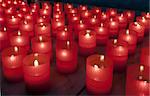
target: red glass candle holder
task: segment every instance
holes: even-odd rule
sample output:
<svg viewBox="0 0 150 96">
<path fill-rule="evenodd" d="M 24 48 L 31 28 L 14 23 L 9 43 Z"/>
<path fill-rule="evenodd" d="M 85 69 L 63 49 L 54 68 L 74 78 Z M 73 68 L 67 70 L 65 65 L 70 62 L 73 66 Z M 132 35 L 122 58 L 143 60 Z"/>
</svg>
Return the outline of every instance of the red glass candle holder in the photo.
<svg viewBox="0 0 150 96">
<path fill-rule="evenodd" d="M 99 13 L 97 17 L 101 19 L 101 21 L 100 19 L 101 23 L 103 23 L 109 19 L 109 15 L 104 12 L 103 11 L 100 15 Z"/>
<path fill-rule="evenodd" d="M 114 37 L 118 35 L 119 29 L 119 24 L 118 20 L 111 18 L 107 21 L 106 20 L 106 25 L 109 31 L 110 37 Z"/>
<path fill-rule="evenodd" d="M 108 29 L 104 23 L 101 23 L 100 25 L 94 28 L 93 28 L 96 33 L 96 41 L 98 45 L 106 45 L 109 38 L 109 33 Z"/>
<path fill-rule="evenodd" d="M 29 34 L 30 37 L 34 36 L 34 28 L 33 30 L 34 27 L 33 22 L 25 20 L 22 20 L 19 26 L 19 30 L 23 33 Z"/>
<path fill-rule="evenodd" d="M 130 22 L 129 29 L 130 30 L 136 32 L 138 38 L 138 42 L 141 42 L 143 40 L 145 28 L 143 25 L 138 22 L 132 22 L 131 24 Z"/>
<path fill-rule="evenodd" d="M 7 28 L 5 27 L 1 28 L 0 29 L 0 50 L 4 49 L 4 48 L 8 47 L 10 42 L 9 41 Z"/>
<path fill-rule="evenodd" d="M 34 53 L 38 53 L 45 54 L 50 60 L 52 57 L 52 45 L 51 38 L 47 36 L 41 36 L 43 35 L 39 36 L 38 36 L 31 39 L 32 52 L 33 51 Z"/>
<path fill-rule="evenodd" d="M 149 76 L 149 72 L 148 72 L 150 68 L 147 66 L 146 66 L 139 64 L 136 64 L 129 66 L 127 70 L 126 85 L 126 95 L 131 95 L 142 96 L 146 96 L 150 95 L 149 90 L 150 84 L 149 80 L 150 82 Z"/>
<path fill-rule="evenodd" d="M 129 54 L 134 54 L 136 50 L 137 44 L 137 34 L 134 32 L 127 29 L 128 30 L 122 29 L 124 30 L 120 30 L 118 38 L 119 41 L 124 41 L 128 43 L 128 48 Z"/>
<path fill-rule="evenodd" d="M 101 8 L 99 7 L 93 7 L 91 10 L 92 14 L 97 16 L 97 15 L 101 14 Z"/>
<path fill-rule="evenodd" d="M 92 54 L 95 53 L 96 43 L 96 32 L 92 31 L 94 30 L 87 29 L 83 31 L 80 31 L 79 34 L 79 42 L 78 40 L 79 44 L 79 50 L 81 55 L 83 55 L 87 56 Z"/>
<path fill-rule="evenodd" d="M 14 46 L 16 47 L 11 47 L 7 48 L 2 51 L 2 65 L 4 77 L 9 81 L 12 82 L 17 82 L 22 80 L 23 78 L 23 71 L 22 67 L 23 63 L 22 61 L 23 59 L 26 54 L 26 50 L 25 50 L 22 48 L 18 47 Z"/>
<path fill-rule="evenodd" d="M 48 87 L 49 89 L 50 79 L 50 63 L 49 59 L 45 58 L 46 56 L 43 54 L 29 54 L 31 55 L 27 55 L 23 60 L 23 65 L 24 79 L 26 86 L 26 87 L 28 90 L 29 91 L 38 92 L 42 92 L 47 91 Z"/>
<path fill-rule="evenodd" d="M 14 46 L 18 46 L 23 47 L 27 50 L 29 50 L 30 46 L 29 48 L 29 36 L 27 34 L 23 33 L 19 32 L 21 31 L 17 31 L 12 33 L 11 33 L 9 37 L 10 39 L 10 45 Z"/>
<path fill-rule="evenodd" d="M 119 24 L 119 28 L 120 30 L 125 29 L 127 28 L 128 20 L 127 22 L 127 17 L 126 16 L 122 14 L 118 14 L 116 17 L 117 21 L 118 19 Z"/>
<path fill-rule="evenodd" d="M 77 68 L 77 63 L 78 59 L 77 61 L 78 55 L 77 57 L 78 52 L 77 45 L 74 41 L 60 41 L 62 42 L 57 42 L 56 47 L 56 64 L 57 70 L 61 73 L 70 73 L 74 72 Z"/>
<path fill-rule="evenodd" d="M 95 54 L 90 56 L 89 56 L 86 61 L 86 87 L 87 91 L 91 93 L 97 95 L 95 94 L 99 95 L 102 94 L 106 94 L 110 92 L 112 86 L 113 74 L 113 64 L 111 60 L 106 56 L 102 55 Z"/>
<path fill-rule="evenodd" d="M 106 14 L 107 14 L 111 17 L 115 17 L 117 14 L 117 9 L 113 8 L 107 8 L 106 10 Z"/>
<path fill-rule="evenodd" d="M 134 21 L 135 15 L 135 11 L 130 10 L 127 10 L 123 11 L 123 14 L 127 17 L 128 23 L 130 23 Z"/>
<path fill-rule="evenodd" d="M 44 35 L 51 36 L 51 28 L 49 23 L 43 22 L 45 23 L 41 23 L 35 24 L 35 34 L 36 36 L 40 35 Z"/>
<path fill-rule="evenodd" d="M 115 71 L 124 72 L 125 68 L 126 70 L 126 65 L 128 58 L 128 46 L 127 42 L 119 41 L 116 39 L 110 39 L 107 44 L 107 49 L 106 50 L 107 54 L 112 60 L 114 64 L 114 69 Z"/>
</svg>

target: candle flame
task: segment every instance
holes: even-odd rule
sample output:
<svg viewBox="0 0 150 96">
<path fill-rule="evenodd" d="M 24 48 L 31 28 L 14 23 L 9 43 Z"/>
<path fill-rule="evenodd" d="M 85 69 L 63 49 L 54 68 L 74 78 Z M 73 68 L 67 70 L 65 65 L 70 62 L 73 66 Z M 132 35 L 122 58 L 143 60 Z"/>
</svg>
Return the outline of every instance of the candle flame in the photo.
<svg viewBox="0 0 150 96">
<path fill-rule="evenodd" d="M 37 57 L 38 55 L 38 53 L 34 53 L 34 56 Z"/>
<path fill-rule="evenodd" d="M 16 17 L 12 16 L 12 19 Z"/>
<path fill-rule="evenodd" d="M 94 16 L 95 20 L 97 17 L 95 14 Z"/>
<path fill-rule="evenodd" d="M 117 39 L 114 39 L 114 44 L 118 43 L 117 42 Z"/>
<path fill-rule="evenodd" d="M 67 31 L 69 29 L 65 28 L 64 31 Z"/>
<path fill-rule="evenodd" d="M 101 27 L 105 26 L 103 25 L 105 24 L 101 23 Z"/>
<path fill-rule="evenodd" d="M 5 33 L 7 30 L 7 28 L 5 26 L 4 29 Z"/>
<path fill-rule="evenodd" d="M 41 43 L 43 39 L 42 36 L 39 36 L 39 40 Z"/>
<path fill-rule="evenodd" d="M 140 24 L 138 22 L 134 22 L 134 24 L 138 27 L 140 27 Z"/>
<path fill-rule="evenodd" d="M 92 22 L 95 22 L 96 21 L 95 18 L 92 18 Z"/>
<path fill-rule="evenodd" d="M 18 34 L 19 37 L 21 34 L 21 33 L 19 29 L 17 34 Z"/>
<path fill-rule="evenodd" d="M 43 42 L 41 42 L 41 48 L 45 48 L 43 47 L 45 46 Z"/>
<path fill-rule="evenodd" d="M 97 14 L 99 11 L 97 8 L 96 10 Z"/>
<path fill-rule="evenodd" d="M 88 12 L 86 10 L 85 15 L 86 16 L 88 16 Z"/>
<path fill-rule="evenodd" d="M 140 65 L 140 72 L 143 72 L 144 70 L 144 66 L 142 65 Z"/>
<path fill-rule="evenodd" d="M 44 10 L 43 13 L 46 14 L 47 12 L 47 10 Z"/>
<path fill-rule="evenodd" d="M 56 6 L 59 7 L 59 3 L 57 3 Z"/>
<path fill-rule="evenodd" d="M 61 22 L 58 22 L 57 25 L 60 26 L 61 26 Z"/>
<path fill-rule="evenodd" d="M 100 55 L 100 61 L 104 61 L 104 55 Z"/>
<path fill-rule="evenodd" d="M 59 7 L 57 10 L 58 11 L 60 11 Z"/>
<path fill-rule="evenodd" d="M 94 69 L 95 70 L 99 70 L 99 66 L 96 64 L 93 65 Z"/>
<path fill-rule="evenodd" d="M 15 46 L 14 49 L 15 52 L 19 52 L 17 51 L 19 50 L 17 46 Z"/>
<path fill-rule="evenodd" d="M 123 17 L 123 14 L 119 15 L 122 17 Z"/>
<path fill-rule="evenodd" d="M 90 38 L 90 33 L 86 33 L 85 37 L 88 38 Z"/>
<path fill-rule="evenodd" d="M 29 23 L 25 20 L 24 23 L 25 24 Z"/>
<path fill-rule="evenodd" d="M 36 68 L 39 64 L 38 60 L 35 59 L 34 61 L 34 65 Z"/>
<path fill-rule="evenodd" d="M 145 21 L 145 17 L 142 17 L 142 20 Z"/>
<path fill-rule="evenodd" d="M 71 45 L 70 44 L 70 41 L 67 41 L 67 46 Z"/>
<path fill-rule="evenodd" d="M 110 18 L 110 21 L 113 21 L 113 18 Z"/>
<path fill-rule="evenodd" d="M 83 22 L 84 21 L 80 20 L 80 24 L 83 24 Z"/>
<path fill-rule="evenodd" d="M 15 60 L 15 56 L 13 55 L 11 55 L 10 58 L 11 61 L 14 61 Z"/>
<path fill-rule="evenodd" d="M 127 29 L 126 32 L 127 36 L 129 33 L 129 29 Z"/>
<path fill-rule="evenodd" d="M 143 78 L 144 77 L 140 75 L 139 77 L 138 75 L 139 80 L 142 80 Z"/>
</svg>

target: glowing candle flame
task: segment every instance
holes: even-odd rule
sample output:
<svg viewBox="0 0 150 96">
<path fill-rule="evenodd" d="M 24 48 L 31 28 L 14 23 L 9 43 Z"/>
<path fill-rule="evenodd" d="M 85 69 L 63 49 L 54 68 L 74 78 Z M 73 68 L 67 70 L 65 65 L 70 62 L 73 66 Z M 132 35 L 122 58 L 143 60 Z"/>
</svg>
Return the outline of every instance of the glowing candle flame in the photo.
<svg viewBox="0 0 150 96">
<path fill-rule="evenodd" d="M 103 25 L 105 24 L 101 23 L 101 27 L 105 26 Z"/>
<path fill-rule="evenodd" d="M 18 33 L 17 33 L 19 37 L 21 34 L 21 33 L 18 29 Z"/>
<path fill-rule="evenodd" d="M 70 44 L 70 41 L 67 41 L 67 46 L 71 45 Z"/>
<path fill-rule="evenodd" d="M 39 40 L 41 43 L 43 39 L 42 36 L 39 36 Z"/>
<path fill-rule="evenodd" d="M 87 31 L 86 35 L 85 36 L 86 38 L 90 38 L 90 32 Z"/>
<path fill-rule="evenodd" d="M 34 61 L 34 65 L 36 68 L 39 64 L 38 60 L 35 59 Z"/>
<path fill-rule="evenodd" d="M 134 22 L 134 23 L 139 29 L 140 25 L 138 22 Z"/>
<path fill-rule="evenodd" d="M 19 52 L 17 51 L 19 50 L 17 46 L 15 46 L 14 49 L 15 52 Z"/>
<path fill-rule="evenodd" d="M 83 24 L 83 22 L 84 21 L 80 20 L 80 24 Z"/>
<path fill-rule="evenodd" d="M 96 64 L 93 65 L 95 71 L 98 70 L 99 70 L 99 66 Z"/>
<path fill-rule="evenodd" d="M 16 17 L 12 16 L 12 19 Z"/>
<path fill-rule="evenodd" d="M 61 22 L 58 22 L 57 25 L 60 26 L 61 26 Z"/>
<path fill-rule="evenodd" d="M 114 39 L 114 42 L 112 43 L 116 44 L 117 43 L 117 39 Z"/>
<path fill-rule="evenodd" d="M 28 23 L 25 19 L 24 24 L 28 24 Z"/>
<path fill-rule="evenodd" d="M 64 31 L 67 31 L 67 28 L 65 28 Z"/>
<path fill-rule="evenodd" d="M 7 30 L 6 26 L 5 28 L 4 26 L 4 32 L 8 31 Z"/>
<path fill-rule="evenodd" d="M 88 12 L 85 12 L 85 16 L 88 16 Z"/>
<path fill-rule="evenodd" d="M 104 61 L 104 55 L 100 55 L 100 61 Z"/>
<path fill-rule="evenodd" d="M 97 14 L 99 11 L 97 8 L 96 10 Z"/>
<path fill-rule="evenodd" d="M 11 55 L 10 58 L 11 61 L 14 61 L 15 60 L 15 56 L 13 55 Z"/>
<path fill-rule="evenodd" d="M 143 72 L 144 70 L 144 66 L 142 65 L 140 65 L 140 72 Z"/>
<path fill-rule="evenodd" d="M 34 56 L 37 57 L 38 55 L 38 53 L 34 53 Z"/>
<path fill-rule="evenodd" d="M 143 22 L 145 22 L 145 17 L 142 17 Z"/>
<path fill-rule="evenodd" d="M 95 14 L 94 16 L 95 20 L 97 17 Z"/>
<path fill-rule="evenodd" d="M 129 29 L 127 29 L 126 32 L 127 35 L 129 35 Z"/>
<path fill-rule="evenodd" d="M 44 10 L 43 13 L 46 14 L 47 12 L 47 10 Z"/>
</svg>

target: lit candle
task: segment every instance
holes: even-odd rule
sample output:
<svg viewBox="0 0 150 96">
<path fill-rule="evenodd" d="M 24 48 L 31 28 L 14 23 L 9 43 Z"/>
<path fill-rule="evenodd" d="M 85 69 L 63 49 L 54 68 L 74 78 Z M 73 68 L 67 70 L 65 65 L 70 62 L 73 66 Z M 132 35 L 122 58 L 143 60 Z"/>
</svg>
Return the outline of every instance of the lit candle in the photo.
<svg viewBox="0 0 150 96">
<path fill-rule="evenodd" d="M 136 32 L 138 38 L 138 42 L 141 42 L 143 39 L 144 35 L 145 27 L 138 22 L 132 22 L 131 24 L 130 22 L 129 29 L 130 30 Z"/>
<path fill-rule="evenodd" d="M 106 10 L 106 14 L 107 14 L 111 17 L 115 17 L 117 14 L 117 9 L 113 8 L 109 8 Z"/>
<path fill-rule="evenodd" d="M 137 45 L 137 36 L 135 32 L 131 31 L 128 29 L 127 30 L 123 29 L 125 30 L 120 30 L 118 40 L 120 41 L 124 41 L 128 43 L 128 46 L 129 54 L 134 54 L 136 50 L 136 45 L 137 47 L 136 43 Z"/>
<path fill-rule="evenodd" d="M 108 18 L 109 20 L 109 15 L 103 12 L 97 16 L 99 17 L 97 18 L 100 18 L 102 23 L 104 23 Z"/>
<path fill-rule="evenodd" d="M 56 66 L 58 71 L 62 73 L 70 73 L 74 72 L 77 68 L 77 63 L 78 59 L 77 61 L 78 57 L 77 55 L 78 53 L 77 44 L 73 41 L 63 41 L 61 42 L 57 42 L 56 45 Z"/>
<path fill-rule="evenodd" d="M 83 13 L 82 12 L 87 10 L 88 9 L 87 6 L 79 5 L 78 9 L 79 13 Z"/>
<path fill-rule="evenodd" d="M 120 14 L 116 16 L 117 21 L 118 19 L 119 24 L 119 28 L 120 30 L 125 29 L 126 29 L 128 23 L 127 19 L 128 18 L 124 16 L 126 15 Z"/>
<path fill-rule="evenodd" d="M 22 62 L 23 59 L 26 54 L 26 51 L 22 48 L 14 46 L 15 47 L 10 47 L 3 50 L 2 53 L 2 65 L 4 77 L 9 81 L 12 82 L 16 82 L 22 80 L 23 78 Z"/>
<path fill-rule="evenodd" d="M 41 35 L 45 35 L 50 36 L 51 35 L 50 31 L 51 33 L 51 28 L 49 23 L 43 22 L 45 23 L 41 23 L 35 24 L 35 35 L 38 35 L 36 36 Z"/>
<path fill-rule="evenodd" d="M 96 33 L 96 40 L 97 44 L 102 45 L 100 44 L 105 45 L 106 44 L 109 38 L 108 28 L 103 24 L 105 23 L 101 23 L 100 26 L 95 27 L 94 30 Z"/>
<path fill-rule="evenodd" d="M 96 16 L 100 14 L 101 14 L 101 8 L 97 7 L 93 7 L 91 10 L 93 15 L 97 15 Z"/>
<path fill-rule="evenodd" d="M 10 34 L 10 45 L 15 46 L 25 47 L 27 51 L 28 49 L 29 51 L 29 36 L 28 38 L 27 34 L 21 33 L 20 30 L 17 31 Z"/>
<path fill-rule="evenodd" d="M 111 18 L 106 22 L 106 26 L 107 26 L 109 31 L 110 37 L 114 37 L 118 35 L 119 28 L 119 24 L 118 20 Z"/>
<path fill-rule="evenodd" d="M 27 55 L 24 59 L 23 62 L 23 66 L 24 78 L 26 86 L 29 91 L 38 92 L 40 91 L 41 92 L 47 91 L 48 87 L 49 89 L 50 79 L 50 63 L 49 59 L 45 58 L 46 56 L 43 54 L 37 54 L 39 55 L 35 54 L 37 55 L 33 54 L 29 54 L 31 55 Z"/>
<path fill-rule="evenodd" d="M 0 50 L 1 50 L 9 46 L 9 41 L 7 29 L 5 26 L 3 29 L 0 29 Z"/>
<path fill-rule="evenodd" d="M 33 35 L 34 37 L 34 32 L 33 27 L 34 29 L 33 24 L 34 23 L 29 21 L 23 20 L 22 20 L 19 26 L 19 30 L 23 33 L 30 34 L 28 35 L 32 37 Z"/>
<path fill-rule="evenodd" d="M 18 17 L 12 16 L 7 18 L 6 19 L 6 23 L 8 24 L 6 24 L 9 30 L 14 31 L 12 30 L 17 30 L 19 26 L 20 19 Z"/>
<path fill-rule="evenodd" d="M 128 57 L 128 43 L 124 41 L 120 41 L 116 39 L 110 39 L 107 44 L 107 50 L 106 48 L 107 55 L 111 58 L 112 58 L 114 64 L 114 68 L 116 71 L 120 71 L 123 72 L 126 68 L 126 64 Z"/>
<path fill-rule="evenodd" d="M 144 17 L 138 16 L 137 18 L 136 16 L 136 21 L 143 25 L 145 28 L 145 33 L 148 34 L 149 33 L 150 25 L 150 20 L 149 20 Z"/>
<path fill-rule="evenodd" d="M 95 52 L 96 44 L 96 33 L 92 30 L 87 30 L 89 29 L 82 31 L 79 32 L 79 40 L 80 54 L 85 55 L 86 55 L 86 56 L 94 53 Z"/>
<path fill-rule="evenodd" d="M 39 36 L 35 37 L 31 39 L 31 43 L 32 51 L 38 53 L 44 54 L 47 55 L 47 56 L 50 60 L 52 56 L 52 47 L 51 38 L 47 36 Z"/>
<path fill-rule="evenodd" d="M 90 56 L 89 56 L 86 61 L 86 87 L 87 91 L 93 94 L 98 94 L 96 95 L 100 94 L 98 95 L 102 94 L 106 94 L 110 92 L 112 86 L 113 72 L 113 64 L 111 60 L 106 56 L 102 55 L 95 54 Z"/>
<path fill-rule="evenodd" d="M 123 11 L 123 14 L 127 17 L 128 23 L 130 23 L 134 21 L 135 13 L 135 12 L 136 11 L 127 10 Z"/>
<path fill-rule="evenodd" d="M 86 10 L 87 11 L 84 11 L 81 13 L 81 17 L 83 21 L 83 22 L 87 22 L 85 21 L 92 17 L 92 13 L 90 11 Z"/>
<path fill-rule="evenodd" d="M 150 83 L 149 80 L 150 82 L 149 75 L 149 71 L 148 73 L 149 68 L 148 66 L 144 66 L 140 64 L 136 64 L 129 66 L 127 71 L 126 84 L 126 95 L 131 95 L 142 96 L 146 96 L 150 95 L 149 90 Z"/>
</svg>

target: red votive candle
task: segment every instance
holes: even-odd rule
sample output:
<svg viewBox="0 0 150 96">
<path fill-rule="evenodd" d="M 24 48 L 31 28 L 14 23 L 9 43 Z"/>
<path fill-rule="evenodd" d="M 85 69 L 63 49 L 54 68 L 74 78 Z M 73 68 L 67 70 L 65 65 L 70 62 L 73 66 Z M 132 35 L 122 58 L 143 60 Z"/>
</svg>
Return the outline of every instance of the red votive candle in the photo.
<svg viewBox="0 0 150 96">
<path fill-rule="evenodd" d="M 29 34 L 30 37 L 34 36 L 34 32 L 33 27 L 34 29 L 33 22 L 24 20 L 22 20 L 19 26 L 19 30 L 23 33 Z"/>
<path fill-rule="evenodd" d="M 36 36 L 40 35 L 44 35 L 51 36 L 51 28 L 49 23 L 43 22 L 45 23 L 41 23 L 35 24 L 35 34 Z"/>
<path fill-rule="evenodd" d="M 79 41 L 79 46 L 80 50 L 79 50 L 81 55 L 83 55 L 87 56 L 93 54 L 95 52 L 96 44 L 96 32 L 92 31 L 94 30 L 87 29 L 83 31 L 80 31 L 79 34 L 79 39 L 78 43 Z"/>
<path fill-rule="evenodd" d="M 83 13 L 81 12 L 88 10 L 88 7 L 87 6 L 79 5 L 78 10 L 79 13 Z"/>
<path fill-rule="evenodd" d="M 150 56 L 149 51 L 149 47 L 145 47 L 141 49 L 140 59 L 140 63 L 146 66 L 149 66 L 150 68 L 150 58 L 149 60 Z"/>
<path fill-rule="evenodd" d="M 1 50 L 9 46 L 9 41 L 7 29 L 6 27 L 2 27 L 4 28 L 0 28 L 0 50 Z"/>
<path fill-rule="evenodd" d="M 87 26 L 85 23 L 84 24 L 82 20 L 80 20 L 77 24 L 73 25 L 75 27 L 73 27 L 75 38 L 79 39 L 78 38 L 79 36 L 79 32 L 82 31 L 86 30 Z"/>
<path fill-rule="evenodd" d="M 47 90 L 49 86 L 50 82 L 50 60 L 44 57 L 47 57 L 43 54 L 39 54 L 35 53 L 37 54 L 32 54 L 28 55 L 24 58 L 23 63 L 24 65 L 23 66 L 24 72 L 23 70 L 24 74 L 24 79 L 26 86 L 26 87 L 29 91 L 38 92 L 42 92 Z"/>
<path fill-rule="evenodd" d="M 52 35 L 55 37 L 57 33 L 56 34 L 56 29 L 59 28 L 66 26 L 65 25 L 65 21 L 62 19 L 52 19 L 51 23 L 52 21 Z"/>
<path fill-rule="evenodd" d="M 126 65 L 128 57 L 128 46 L 127 42 L 119 41 L 116 39 L 110 39 L 107 44 L 107 50 L 106 48 L 107 55 L 111 58 L 112 58 L 114 65 L 115 72 L 116 71 L 124 72 L 125 68 L 126 70 Z"/>
<path fill-rule="evenodd" d="M 137 45 L 137 37 L 136 33 L 127 29 L 126 30 L 124 29 L 122 30 L 120 30 L 118 40 L 120 41 L 124 41 L 128 43 L 128 48 L 129 54 L 134 54 L 136 50 L 136 45 L 137 47 L 136 43 Z"/>
<path fill-rule="evenodd" d="M 113 8 L 109 8 L 106 10 L 106 14 L 107 14 L 111 17 L 115 17 L 117 14 L 117 9 Z"/>
<path fill-rule="evenodd" d="M 150 86 L 149 71 L 150 67 L 139 64 L 136 64 L 129 66 L 127 70 L 126 85 L 126 95 L 130 95 L 143 96 L 148 96 L 150 95 L 149 90 Z"/>
<path fill-rule="evenodd" d="M 2 65 L 4 77 L 9 81 L 12 82 L 17 82 L 23 79 L 23 71 L 22 67 L 23 63 L 22 61 L 24 56 L 26 55 L 26 51 L 22 48 L 18 47 L 14 46 L 16 47 L 11 47 L 7 48 L 2 51 Z"/>
<path fill-rule="evenodd" d="M 105 23 L 101 23 L 100 26 L 95 27 L 94 30 L 96 33 L 96 41 L 98 45 L 105 45 L 107 42 L 109 38 L 109 34 L 108 29 L 104 24 Z"/>
<path fill-rule="evenodd" d="M 29 36 L 26 35 L 28 34 L 22 33 L 18 30 L 19 31 L 14 32 L 10 34 L 10 45 L 15 46 L 25 47 L 27 51 L 28 49 L 29 51 Z"/>
<path fill-rule="evenodd" d="M 85 21 L 85 25 L 86 24 L 88 28 L 94 28 L 94 27 L 99 25 L 100 23 L 100 19 L 96 17 L 98 16 L 94 15 L 95 16 L 91 17 Z"/>
<path fill-rule="evenodd" d="M 57 42 L 56 47 L 56 64 L 57 70 L 61 73 L 70 73 L 74 72 L 77 68 L 77 60 L 78 62 L 77 57 L 78 59 L 77 55 L 78 53 L 77 44 L 75 42 L 71 41 L 64 41 L 60 42 Z"/>
<path fill-rule="evenodd" d="M 5 19 L 4 15 L 0 15 L 0 22 L 1 26 L 5 26 L 5 25 L 6 21 L 5 23 L 6 17 Z"/>
<path fill-rule="evenodd" d="M 136 16 L 136 21 L 143 25 L 145 28 L 145 33 L 148 34 L 149 33 L 150 25 L 150 20 L 149 20 L 144 17 L 138 16 L 137 18 Z"/>
<path fill-rule="evenodd" d="M 50 19 L 49 16 L 38 16 L 36 20 L 36 23 L 50 23 Z"/>
<path fill-rule="evenodd" d="M 40 35 L 42 36 L 37 36 L 31 39 L 32 52 L 33 51 L 34 53 L 38 53 L 45 54 L 50 60 L 52 56 L 52 47 L 51 38 L 47 36 L 43 35 L 45 36 Z"/>
<path fill-rule="evenodd" d="M 103 23 L 108 20 L 106 19 L 109 19 L 109 15 L 104 12 L 103 12 L 97 16 L 99 17 L 97 18 L 100 18 L 102 23 Z"/>
<path fill-rule="evenodd" d="M 101 14 L 101 8 L 97 7 L 93 7 L 91 10 L 92 14 L 97 16 L 97 15 Z"/>
<path fill-rule="evenodd" d="M 19 18 L 15 16 L 9 16 L 11 17 L 7 17 L 6 20 L 8 30 L 14 31 L 12 30 L 18 30 L 19 26 L 20 18 Z"/>
<path fill-rule="evenodd" d="M 138 42 L 141 42 L 143 40 L 145 28 L 146 27 L 142 26 L 143 25 L 138 22 L 132 22 L 131 24 L 130 22 L 129 29 L 130 30 L 136 32 L 138 38 Z"/>
<path fill-rule="evenodd" d="M 66 40 L 64 41 L 69 40 L 73 40 L 73 37 L 71 28 L 68 26 L 69 27 L 65 26 L 61 28 L 57 28 L 57 33 L 56 31 L 57 35 L 56 33 L 56 39 L 59 41 Z"/>
<path fill-rule="evenodd" d="M 127 10 L 123 11 L 123 14 L 127 17 L 128 23 L 130 23 L 134 21 L 135 13 L 135 12 L 136 11 Z"/>
<path fill-rule="evenodd" d="M 112 86 L 113 74 L 113 64 L 111 60 L 106 56 L 102 55 L 95 54 L 90 56 L 89 56 L 86 61 L 86 87 L 87 91 L 91 93 L 96 95 L 97 93 L 97 95 L 100 94 L 98 95 L 102 94 L 106 94 L 110 92 Z"/>
<path fill-rule="evenodd" d="M 121 29 L 119 30 L 126 29 L 128 23 L 127 18 L 125 15 L 121 14 L 120 14 L 116 16 L 117 21 L 118 19 L 119 25 L 119 29 Z"/>
<path fill-rule="evenodd" d="M 114 37 L 118 35 L 119 29 L 119 24 L 118 20 L 111 18 L 107 21 L 106 22 L 106 26 L 107 26 L 109 31 L 110 37 Z"/>
<path fill-rule="evenodd" d="M 87 11 L 83 11 L 81 14 L 81 17 L 83 21 L 84 22 L 88 22 L 86 21 L 92 17 L 92 13 L 90 11 L 86 10 Z"/>
</svg>

